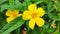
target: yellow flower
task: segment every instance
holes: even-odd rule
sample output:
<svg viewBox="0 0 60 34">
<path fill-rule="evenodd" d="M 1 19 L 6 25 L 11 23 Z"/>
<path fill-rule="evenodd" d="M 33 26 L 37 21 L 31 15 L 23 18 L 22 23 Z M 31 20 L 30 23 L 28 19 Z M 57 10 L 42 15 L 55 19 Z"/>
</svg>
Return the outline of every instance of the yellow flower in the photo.
<svg viewBox="0 0 60 34">
<path fill-rule="evenodd" d="M 18 13 L 20 12 L 17 10 L 9 10 L 5 13 L 7 14 L 5 15 L 9 17 L 6 19 L 8 23 L 10 22 L 17 17 L 23 15 Z"/>
<path fill-rule="evenodd" d="M 29 27 L 32 29 L 34 29 L 35 23 L 40 27 L 44 25 L 45 21 L 41 18 L 45 13 L 46 12 L 42 9 L 44 8 L 39 7 L 38 9 L 36 6 L 36 4 L 32 4 L 28 6 L 28 10 L 24 11 L 22 17 L 24 20 L 30 20 L 29 23 Z"/>
</svg>

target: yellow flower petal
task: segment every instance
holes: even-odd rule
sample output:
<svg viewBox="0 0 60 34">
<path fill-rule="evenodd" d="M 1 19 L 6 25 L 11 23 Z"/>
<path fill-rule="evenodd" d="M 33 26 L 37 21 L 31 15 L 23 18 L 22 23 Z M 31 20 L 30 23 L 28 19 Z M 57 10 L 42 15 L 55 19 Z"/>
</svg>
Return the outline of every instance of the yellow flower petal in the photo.
<svg viewBox="0 0 60 34">
<path fill-rule="evenodd" d="M 36 11 L 36 8 L 37 10 L 36 4 L 32 4 L 28 6 L 29 11 Z"/>
<path fill-rule="evenodd" d="M 26 11 L 23 12 L 22 18 L 25 20 L 29 20 L 31 17 L 29 13 L 30 12 L 26 10 Z"/>
<path fill-rule="evenodd" d="M 13 16 L 13 14 L 19 14 L 19 11 L 17 10 L 8 10 L 6 13 L 7 16 Z"/>
<path fill-rule="evenodd" d="M 19 14 L 15 17 L 8 17 L 7 20 L 8 24 L 10 22 L 17 17 L 21 16 L 23 14 Z"/>
<path fill-rule="evenodd" d="M 29 22 L 29 27 L 32 29 L 34 29 L 35 24 L 35 20 L 33 19 L 32 18 Z"/>
<path fill-rule="evenodd" d="M 12 15 L 9 17 L 17 17 L 19 15 L 19 11 L 18 10 L 14 10 L 10 12 L 12 12 Z"/>
<path fill-rule="evenodd" d="M 12 14 L 11 10 L 8 10 L 6 13 L 7 16 L 11 16 Z"/>
<path fill-rule="evenodd" d="M 14 18 L 10 17 L 9 17 L 6 19 L 8 23 L 12 21 Z"/>
<path fill-rule="evenodd" d="M 43 7 L 42 9 L 41 7 L 37 9 L 37 12 L 38 16 L 42 16 L 41 17 L 45 14 L 45 10 L 44 12 Z"/>
<path fill-rule="evenodd" d="M 40 27 L 44 25 L 44 20 L 41 18 L 37 17 L 35 20 L 37 25 Z"/>
</svg>

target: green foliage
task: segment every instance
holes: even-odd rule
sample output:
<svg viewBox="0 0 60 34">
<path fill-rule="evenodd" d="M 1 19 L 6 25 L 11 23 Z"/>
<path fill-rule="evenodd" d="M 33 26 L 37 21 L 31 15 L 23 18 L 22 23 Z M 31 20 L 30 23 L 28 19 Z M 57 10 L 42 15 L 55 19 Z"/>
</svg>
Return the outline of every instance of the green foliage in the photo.
<svg viewBox="0 0 60 34">
<path fill-rule="evenodd" d="M 13 21 L 10 23 L 5 25 L 0 31 L 1 34 L 7 33 L 5 34 L 7 34 L 19 27 L 23 24 L 24 24 L 24 21 L 19 19 L 22 19 L 20 18 L 21 17 L 17 18 Z"/>
<path fill-rule="evenodd" d="M 60 34 L 60 24 L 59 26 L 60 22 L 60 0 L 4 0 L 0 0 L 0 34 L 8 34 L 12 33 L 13 34 L 20 34 L 21 32 L 21 30 L 19 30 L 24 28 L 21 28 L 21 26 L 24 27 L 23 24 L 25 25 L 27 30 L 27 34 Z M 8 9 L 13 10 L 19 10 L 22 14 L 24 10 L 27 10 L 29 5 L 33 3 L 34 3 L 38 6 L 36 7 L 40 7 L 44 8 L 45 12 L 45 16 L 44 14 L 43 18 L 45 21 L 45 23 L 43 27 L 38 27 L 36 24 L 35 27 L 33 30 L 29 28 L 29 23 L 28 22 L 30 21 L 25 21 L 21 18 L 23 17 L 20 17 L 20 16 L 16 18 L 9 23 L 8 24 L 6 20 L 7 16 L 5 14 Z M 57 21 L 55 22 L 56 26 L 56 28 L 54 28 L 50 27 L 52 23 L 53 20 Z M 56 1 L 56 3 L 54 2 Z M 50 20 L 50 21 L 49 22 L 49 20 Z"/>
<path fill-rule="evenodd" d="M 6 1 L 8 0 L 0 0 L 0 4 Z"/>
</svg>

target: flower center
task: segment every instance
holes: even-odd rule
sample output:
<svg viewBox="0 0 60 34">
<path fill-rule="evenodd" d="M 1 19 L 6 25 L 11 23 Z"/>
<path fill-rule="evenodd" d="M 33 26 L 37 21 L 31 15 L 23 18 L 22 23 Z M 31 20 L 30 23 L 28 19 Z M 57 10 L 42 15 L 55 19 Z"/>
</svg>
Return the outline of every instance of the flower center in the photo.
<svg viewBox="0 0 60 34">
<path fill-rule="evenodd" d="M 13 14 L 12 18 L 13 16 L 14 18 L 17 17 L 18 14 Z"/>
<path fill-rule="evenodd" d="M 35 13 L 33 13 L 31 14 L 32 18 L 38 17 L 37 16 L 37 14 Z"/>
</svg>

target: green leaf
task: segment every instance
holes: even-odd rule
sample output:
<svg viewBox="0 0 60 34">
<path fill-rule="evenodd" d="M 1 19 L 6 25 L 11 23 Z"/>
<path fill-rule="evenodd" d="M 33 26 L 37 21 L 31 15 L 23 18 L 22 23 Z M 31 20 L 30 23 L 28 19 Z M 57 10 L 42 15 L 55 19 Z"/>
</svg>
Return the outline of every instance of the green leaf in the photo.
<svg viewBox="0 0 60 34">
<path fill-rule="evenodd" d="M 23 11 L 27 9 L 29 7 L 27 6 L 31 4 L 30 0 L 24 0 L 23 4 L 22 2 L 23 8 L 22 6 Z"/>
<path fill-rule="evenodd" d="M 28 6 L 25 1 L 24 3 L 23 1 L 23 9 L 26 10 Z"/>
<path fill-rule="evenodd" d="M 37 34 L 37 31 L 33 30 L 29 32 L 27 33 L 29 34 Z"/>
<path fill-rule="evenodd" d="M 1 5 L 1 11 L 2 13 L 5 9 L 16 10 L 21 10 L 22 6 L 23 5 L 13 5 L 3 4 L 5 5 Z"/>
<path fill-rule="evenodd" d="M 5 9 L 10 9 L 10 10 L 20 10 L 21 11 L 22 8 L 22 3 L 17 0 L 9 0 L 9 4 L 3 4 L 0 6 L 1 7 L 1 12 L 3 12 Z M 9 5 L 10 4 L 10 5 Z"/>
<path fill-rule="evenodd" d="M 2 34 L 6 33 L 7 34 L 18 28 L 23 24 L 24 24 L 24 21 L 19 19 L 22 19 L 20 18 L 21 17 L 17 18 L 8 24 L 7 24 L 0 30 L 0 34 Z"/>
<path fill-rule="evenodd" d="M 15 3 L 16 7 L 15 5 L 16 9 L 17 9 L 21 11 L 25 9 L 23 9 L 23 5 L 20 1 L 19 3 L 19 0 L 15 0 Z"/>
<path fill-rule="evenodd" d="M 30 0 L 24 0 L 27 5 L 31 4 Z"/>
<path fill-rule="evenodd" d="M 10 33 L 14 34 L 20 34 L 20 30 L 21 32 L 20 28 L 20 27 L 15 30 Z"/>
<path fill-rule="evenodd" d="M 48 14 L 54 9 L 52 0 L 50 0 L 48 4 L 47 5 L 47 12 Z"/>
<path fill-rule="evenodd" d="M 30 21 L 26 21 L 26 25 L 28 33 L 30 31 L 29 22 Z"/>
<path fill-rule="evenodd" d="M 1 5 L 1 12 L 2 12 L 6 9 L 14 9 L 14 7 L 13 6 L 15 5 L 13 5 L 3 4 L 5 5 Z"/>
<path fill-rule="evenodd" d="M 45 23 L 43 27 L 44 29 L 48 29 L 49 25 L 49 21 L 48 23 Z"/>
<path fill-rule="evenodd" d="M 59 28 L 54 32 L 52 33 L 54 34 L 58 34 L 59 32 Z"/>
<path fill-rule="evenodd" d="M 54 30 L 53 28 L 48 28 L 48 30 L 45 30 L 50 33 L 55 31 Z"/>
<path fill-rule="evenodd" d="M 22 5 L 21 1 L 20 3 L 19 0 L 15 0 L 15 4 L 19 6 L 23 6 Z"/>
<path fill-rule="evenodd" d="M 6 16 L 4 14 L 0 13 L 0 30 L 6 23 L 6 19 L 5 21 Z M 2 15 L 3 15 L 3 16 L 2 17 Z"/>
<path fill-rule="evenodd" d="M 59 16 L 60 19 L 60 11 L 57 15 Z"/>
<path fill-rule="evenodd" d="M 37 26 L 32 30 L 30 29 L 28 33 L 29 34 L 41 34 L 42 30 L 43 29 Z"/>
<path fill-rule="evenodd" d="M 0 34 L 7 34 L 11 32 L 19 27 L 23 24 L 25 23 L 23 22 L 25 21 L 21 20 L 19 21 L 14 25 L 2 33 Z"/>
<path fill-rule="evenodd" d="M 14 25 L 15 23 L 16 25 L 16 22 L 22 18 L 19 17 L 15 19 L 8 24 L 5 25 L 0 31 L 0 33 L 6 30 L 10 27 Z"/>
<path fill-rule="evenodd" d="M 9 4 L 12 5 L 14 5 L 14 0 L 9 0 Z"/>
<path fill-rule="evenodd" d="M 16 34 L 20 34 L 20 28 L 19 28 L 17 29 L 16 30 Z"/>
<path fill-rule="evenodd" d="M 50 0 L 44 0 L 45 3 L 49 3 Z"/>
<path fill-rule="evenodd" d="M 39 4 L 43 2 L 43 0 L 40 0 L 34 3 Z"/>
<path fill-rule="evenodd" d="M 51 13 L 48 14 L 49 18 L 52 18 L 50 19 L 55 20 L 60 21 L 60 18 L 58 16 Z"/>
<path fill-rule="evenodd" d="M 60 11 L 60 0 L 58 0 L 57 4 L 56 4 L 59 11 Z"/>
<path fill-rule="evenodd" d="M 8 0 L 0 0 L 0 4 L 1 4 L 6 1 Z"/>
</svg>

